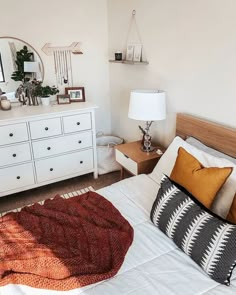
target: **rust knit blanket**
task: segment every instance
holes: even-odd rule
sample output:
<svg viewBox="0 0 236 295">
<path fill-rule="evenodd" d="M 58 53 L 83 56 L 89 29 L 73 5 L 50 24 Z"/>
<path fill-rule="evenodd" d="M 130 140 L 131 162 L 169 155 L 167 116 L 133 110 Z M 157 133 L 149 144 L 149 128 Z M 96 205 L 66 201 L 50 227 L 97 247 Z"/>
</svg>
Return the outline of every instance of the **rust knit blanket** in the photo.
<svg viewBox="0 0 236 295">
<path fill-rule="evenodd" d="M 38 288 L 57 290 L 67 290 L 80 287 L 110 278 L 117 273 L 133 240 L 133 229 L 114 206 L 106 199 L 94 192 L 89 192 L 82 195 L 66 199 L 57 196 L 52 200 L 45 201 L 44 205 L 37 204 L 23 208 L 19 213 L 10 213 L 4 216 L 0 220 L 0 286 L 12 283 L 26 285 Z"/>
</svg>

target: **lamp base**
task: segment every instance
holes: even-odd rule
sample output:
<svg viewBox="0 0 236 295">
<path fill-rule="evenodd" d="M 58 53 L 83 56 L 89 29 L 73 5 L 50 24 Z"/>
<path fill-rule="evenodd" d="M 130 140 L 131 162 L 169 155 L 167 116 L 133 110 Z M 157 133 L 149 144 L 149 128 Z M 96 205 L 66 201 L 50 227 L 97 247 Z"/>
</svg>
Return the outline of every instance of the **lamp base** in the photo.
<svg viewBox="0 0 236 295">
<path fill-rule="evenodd" d="M 155 147 L 151 146 L 148 148 L 144 147 L 146 146 L 141 146 L 140 149 L 144 152 L 148 152 L 146 153 L 154 151 L 155 149 Z"/>
</svg>

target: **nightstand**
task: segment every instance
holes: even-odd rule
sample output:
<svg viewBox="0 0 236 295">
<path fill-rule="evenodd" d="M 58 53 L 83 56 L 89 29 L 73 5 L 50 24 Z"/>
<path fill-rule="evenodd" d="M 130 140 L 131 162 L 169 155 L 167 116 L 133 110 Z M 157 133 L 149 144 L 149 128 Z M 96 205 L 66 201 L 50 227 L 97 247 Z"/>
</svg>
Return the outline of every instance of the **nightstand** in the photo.
<svg viewBox="0 0 236 295">
<path fill-rule="evenodd" d="M 115 153 L 116 161 L 122 166 L 121 173 L 121 179 L 123 179 L 124 173 L 124 169 L 128 171 L 132 174 L 135 175 L 142 174 L 146 174 L 151 172 L 162 155 L 163 154 L 160 154 L 156 153 L 157 149 L 160 149 L 164 154 L 165 148 L 161 146 L 157 146 L 153 152 L 148 153 L 144 152 L 140 149 L 141 145 L 141 141 L 134 141 L 136 142 L 132 142 L 115 146 Z"/>
</svg>

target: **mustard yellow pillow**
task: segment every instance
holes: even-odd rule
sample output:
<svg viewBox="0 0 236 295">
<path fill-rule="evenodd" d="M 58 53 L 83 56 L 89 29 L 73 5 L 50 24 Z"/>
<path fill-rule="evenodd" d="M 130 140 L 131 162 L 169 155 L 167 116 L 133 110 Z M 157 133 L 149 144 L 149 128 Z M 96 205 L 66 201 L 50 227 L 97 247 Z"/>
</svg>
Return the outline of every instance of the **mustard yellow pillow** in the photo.
<svg viewBox="0 0 236 295">
<path fill-rule="evenodd" d="M 180 147 L 178 151 L 178 155 L 173 169 L 171 173 L 170 178 L 177 183 L 182 186 L 201 202 L 205 207 L 210 208 L 211 205 L 217 193 L 223 185 L 231 173 L 233 168 L 229 167 L 221 168 L 214 167 L 206 168 L 194 157 L 181 147 Z"/>
</svg>

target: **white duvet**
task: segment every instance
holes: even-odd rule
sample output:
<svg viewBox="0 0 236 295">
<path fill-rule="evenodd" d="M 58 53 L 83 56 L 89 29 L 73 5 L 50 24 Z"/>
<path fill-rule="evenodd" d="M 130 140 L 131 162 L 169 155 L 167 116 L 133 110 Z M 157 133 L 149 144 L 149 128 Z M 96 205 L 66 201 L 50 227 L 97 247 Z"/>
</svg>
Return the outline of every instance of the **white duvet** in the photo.
<svg viewBox="0 0 236 295">
<path fill-rule="evenodd" d="M 234 271 L 231 280 L 231 287 L 221 285 L 209 278 L 198 265 L 194 262 L 185 254 L 175 246 L 175 244 L 151 223 L 149 216 L 151 208 L 159 187 L 148 175 L 139 175 L 125 180 L 99 190 L 98 192 L 112 202 L 120 211 L 126 219 L 130 222 L 134 229 L 134 241 L 128 252 L 123 265 L 117 275 L 111 279 L 82 288 L 69 291 L 53 291 L 41 289 L 36 289 L 21 285 L 8 285 L 0 288 L 0 295 L 19 295 L 23 294 L 32 295 L 57 295 L 61 294 L 72 295 L 77 295 L 81 294 L 90 295 L 154 295 L 187 295 L 194 294 L 198 295 L 203 294 L 219 295 L 223 294 L 228 295 L 236 295 L 236 271 Z"/>
</svg>

